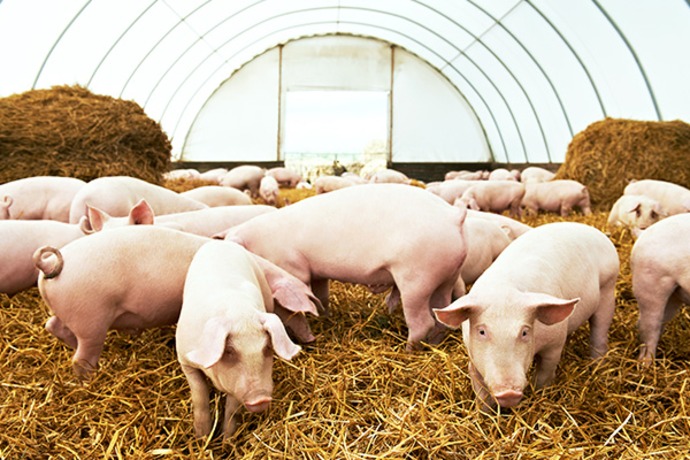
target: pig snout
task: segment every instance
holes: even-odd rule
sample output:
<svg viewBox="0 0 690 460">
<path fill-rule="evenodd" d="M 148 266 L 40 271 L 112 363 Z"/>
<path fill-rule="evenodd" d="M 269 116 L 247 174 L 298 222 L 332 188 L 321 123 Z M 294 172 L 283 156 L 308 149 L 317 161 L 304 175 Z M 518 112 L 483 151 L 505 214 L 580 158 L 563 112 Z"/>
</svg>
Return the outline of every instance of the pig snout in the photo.
<svg viewBox="0 0 690 460">
<path fill-rule="evenodd" d="M 265 410 L 269 407 L 272 400 L 271 396 L 267 394 L 258 394 L 251 396 L 245 397 L 243 403 L 247 410 L 254 413 L 261 412 Z"/>
<path fill-rule="evenodd" d="M 64 262 L 62 255 L 58 249 L 50 246 L 43 246 L 36 250 L 33 255 L 33 260 L 36 267 L 44 273 L 44 277 L 47 279 L 53 278 L 59 275 L 62 270 Z"/>
<path fill-rule="evenodd" d="M 507 390 L 504 390 L 493 394 L 493 396 L 501 407 L 508 408 L 516 406 L 520 401 L 522 399 L 523 393 L 521 390 L 516 390 L 511 389 Z"/>
</svg>

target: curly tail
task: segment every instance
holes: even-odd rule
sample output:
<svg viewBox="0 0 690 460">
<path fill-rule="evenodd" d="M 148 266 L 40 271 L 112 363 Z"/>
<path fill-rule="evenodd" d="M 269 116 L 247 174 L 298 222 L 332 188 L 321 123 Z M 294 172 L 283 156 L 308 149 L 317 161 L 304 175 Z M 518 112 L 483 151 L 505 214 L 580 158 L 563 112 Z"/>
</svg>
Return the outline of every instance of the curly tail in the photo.
<svg viewBox="0 0 690 460">
<path fill-rule="evenodd" d="M 62 271 L 64 263 L 63 257 L 58 249 L 50 246 L 42 246 L 35 251 L 33 255 L 33 261 L 36 267 L 44 274 L 44 278 L 49 279 L 58 276 Z"/>
</svg>

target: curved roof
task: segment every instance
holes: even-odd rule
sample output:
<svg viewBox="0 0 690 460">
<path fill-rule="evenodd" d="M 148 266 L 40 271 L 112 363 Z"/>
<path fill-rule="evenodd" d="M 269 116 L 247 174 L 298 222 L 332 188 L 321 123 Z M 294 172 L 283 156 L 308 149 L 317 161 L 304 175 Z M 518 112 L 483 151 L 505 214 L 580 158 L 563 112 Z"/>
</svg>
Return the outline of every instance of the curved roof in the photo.
<svg viewBox="0 0 690 460">
<path fill-rule="evenodd" d="M 491 145 L 518 143 L 510 162 L 530 161 L 524 138 L 537 135 L 547 156 L 554 162 L 562 161 L 565 151 L 563 143 L 591 123 L 607 116 L 651 120 L 690 119 L 690 52 L 690 8 L 684 0 L 643 0 L 632 3 L 626 0 L 584 0 L 555 2 L 544 0 L 152 0 L 6 0 L 0 4 L 0 59 L 4 69 L 0 77 L 0 96 L 63 84 L 82 84 L 97 93 L 136 100 L 152 118 L 158 120 L 173 141 L 174 151 L 180 149 L 196 114 L 218 86 L 242 66 L 269 48 L 301 37 L 329 34 L 346 34 L 372 37 L 394 44 L 416 55 L 443 74 L 472 106 Z"/>
</svg>

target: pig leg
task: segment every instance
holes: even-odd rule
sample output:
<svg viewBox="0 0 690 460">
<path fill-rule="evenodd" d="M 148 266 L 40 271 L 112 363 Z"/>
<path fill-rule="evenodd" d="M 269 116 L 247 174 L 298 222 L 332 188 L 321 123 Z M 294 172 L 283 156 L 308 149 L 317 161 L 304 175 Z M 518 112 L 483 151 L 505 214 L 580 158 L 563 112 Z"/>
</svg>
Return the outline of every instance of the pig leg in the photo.
<svg viewBox="0 0 690 460">
<path fill-rule="evenodd" d="M 82 335 L 75 332 L 78 342 L 75 353 L 72 359 L 74 372 L 81 380 L 87 380 L 97 369 L 97 363 L 105 343 L 107 332 L 106 328 L 101 330 L 91 331 L 90 335 Z"/>
<path fill-rule="evenodd" d="M 654 359 L 659 339 L 663 328 L 664 320 L 671 316 L 671 311 L 675 312 L 678 308 L 671 300 L 671 294 L 677 287 L 674 280 L 669 277 L 633 277 L 633 290 L 638 303 L 639 314 L 638 327 L 640 339 L 642 343 L 638 359 L 642 361 L 644 365 L 649 365 Z M 666 312 L 667 307 L 670 311 Z"/>
<path fill-rule="evenodd" d="M 322 316 L 329 316 L 329 279 L 312 279 L 310 285 L 311 283 L 311 288 L 316 298 L 318 298 L 323 306 L 324 310 Z M 308 285 L 310 283 L 304 283 Z"/>
<path fill-rule="evenodd" d="M 224 441 L 227 441 L 231 435 L 235 433 L 237 427 L 237 423 L 236 414 L 238 410 L 242 406 L 239 400 L 230 394 L 226 394 L 226 400 L 224 412 L 223 435 Z"/>
<path fill-rule="evenodd" d="M 210 412 L 210 401 L 209 394 L 210 390 L 204 374 L 201 370 L 181 364 L 182 370 L 186 377 L 191 391 L 194 422 L 194 427 L 195 435 L 199 438 L 206 437 L 211 433 L 212 423 Z"/>
<path fill-rule="evenodd" d="M 45 329 L 57 338 L 61 340 L 71 348 L 76 349 L 78 344 L 77 339 L 73 332 L 66 326 L 62 322 L 57 316 L 53 316 L 45 323 Z"/>
<path fill-rule="evenodd" d="M 431 308 L 442 308 L 450 304 L 450 300 L 452 289 L 452 284 L 436 291 L 430 295 L 424 288 L 424 283 L 420 286 L 402 286 L 396 282 L 396 285 L 400 287 L 403 311 L 408 329 L 407 352 L 421 349 L 421 342 L 428 339 L 430 344 L 437 343 L 441 341 L 445 335 L 446 328 L 435 320 L 431 312 Z"/>
<path fill-rule="evenodd" d="M 615 279 L 605 285 L 600 289 L 600 300 L 598 308 L 589 320 L 590 330 L 591 358 L 599 358 L 604 356 L 608 349 L 608 332 L 613 319 L 614 311 L 616 306 L 615 297 Z"/>
<path fill-rule="evenodd" d="M 548 348 L 542 349 L 536 356 L 535 383 L 535 388 L 541 388 L 550 384 L 555 380 L 557 366 L 560 360 L 566 337 L 566 332 L 564 330 L 562 340 L 555 340 L 560 344 Z"/>
</svg>

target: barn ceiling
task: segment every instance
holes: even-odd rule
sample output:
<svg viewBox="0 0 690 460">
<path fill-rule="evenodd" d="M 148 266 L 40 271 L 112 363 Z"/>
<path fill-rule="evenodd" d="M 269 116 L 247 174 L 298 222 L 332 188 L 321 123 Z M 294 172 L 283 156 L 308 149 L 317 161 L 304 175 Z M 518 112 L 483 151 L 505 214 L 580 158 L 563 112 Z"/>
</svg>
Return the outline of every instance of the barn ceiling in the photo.
<svg viewBox="0 0 690 460">
<path fill-rule="evenodd" d="M 491 145 L 519 143 L 528 135 L 544 137 L 544 148 L 553 162 L 563 158 L 562 146 L 548 145 L 546 132 L 558 129 L 570 137 L 593 122 L 607 116 L 651 120 L 690 119 L 690 8 L 684 0 L 585 0 L 569 1 L 523 0 L 176 0 L 7 0 L 0 2 L 0 63 L 0 96 L 63 84 L 81 84 L 94 92 L 137 101 L 159 123 L 173 140 L 174 150 L 180 148 L 196 114 L 220 84 L 245 64 L 268 49 L 292 40 L 315 35 L 344 34 L 377 38 L 408 50 L 442 73 L 472 106 Z M 504 150 L 517 152 L 513 162 L 530 158 L 523 144 Z"/>
</svg>

